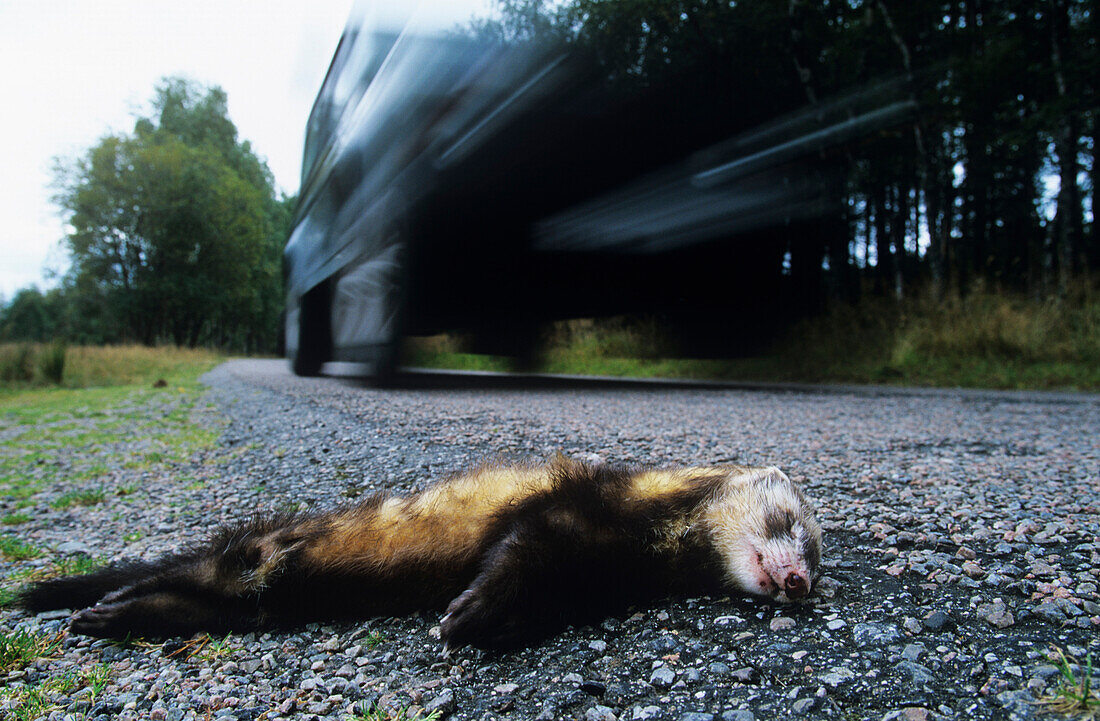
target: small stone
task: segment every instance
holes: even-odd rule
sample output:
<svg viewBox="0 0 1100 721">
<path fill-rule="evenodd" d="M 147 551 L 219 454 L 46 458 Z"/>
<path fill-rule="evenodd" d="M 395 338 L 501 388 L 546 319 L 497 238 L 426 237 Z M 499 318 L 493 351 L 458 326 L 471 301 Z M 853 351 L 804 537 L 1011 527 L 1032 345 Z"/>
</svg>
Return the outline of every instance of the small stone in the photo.
<svg viewBox="0 0 1100 721">
<path fill-rule="evenodd" d="M 756 669 L 752 667 L 745 667 L 732 671 L 730 675 L 735 680 L 744 683 L 751 683 L 755 682 L 757 675 Z"/>
<path fill-rule="evenodd" d="M 443 688 L 434 697 L 424 704 L 424 709 L 427 715 L 430 715 L 438 712 L 442 715 L 450 714 L 454 709 L 455 703 L 453 692 L 450 688 Z"/>
<path fill-rule="evenodd" d="M 986 575 L 986 571 L 978 564 L 972 561 L 967 561 L 962 566 L 963 572 L 969 577 L 976 580 L 980 579 Z"/>
<path fill-rule="evenodd" d="M 909 661 L 902 661 L 895 667 L 906 676 L 913 685 L 920 686 L 930 685 L 934 682 L 935 677 L 930 669 L 920 664 Z"/>
<path fill-rule="evenodd" d="M 859 623 L 853 629 L 853 638 L 857 644 L 864 645 L 885 646 L 896 642 L 901 639 L 901 632 L 895 627 L 887 624 L 873 623 Z"/>
<path fill-rule="evenodd" d="M 829 671 L 820 677 L 821 681 L 827 685 L 835 688 L 840 685 L 855 678 L 856 674 L 852 670 L 845 667 L 831 667 Z"/>
<path fill-rule="evenodd" d="M 1012 718 L 1025 719 L 1035 718 L 1036 707 L 1034 700 L 1029 691 L 1025 690 L 1005 690 L 996 694 L 997 702 L 1007 711 L 1012 715 Z"/>
<path fill-rule="evenodd" d="M 846 621 L 839 619 L 830 620 L 826 625 L 829 630 L 834 631 L 838 630 L 847 626 Z"/>
<path fill-rule="evenodd" d="M 508 694 L 514 693 L 519 687 L 519 685 L 514 683 L 507 683 L 505 684 L 501 684 L 494 687 L 495 692 L 503 695 Z"/>
<path fill-rule="evenodd" d="M 713 714 L 704 712 L 688 712 L 683 714 L 679 717 L 679 721 L 714 721 L 715 717 Z"/>
<path fill-rule="evenodd" d="M 41 621 L 45 621 L 65 619 L 69 618 L 72 614 L 70 609 L 59 609 L 61 610 L 44 611 L 37 614 L 36 618 Z"/>
<path fill-rule="evenodd" d="M 578 686 L 581 690 L 590 695 L 597 696 L 601 696 L 606 692 L 607 688 L 606 684 L 595 680 L 585 680 Z"/>
<path fill-rule="evenodd" d="M 1041 603 L 1031 609 L 1034 614 L 1052 623 L 1063 624 L 1066 619 L 1065 613 L 1054 603 Z"/>
<path fill-rule="evenodd" d="M 802 714 L 806 713 L 812 709 L 817 701 L 813 698 L 804 698 L 796 701 L 792 704 L 792 711 L 796 714 Z"/>
<path fill-rule="evenodd" d="M 657 718 L 661 713 L 660 707 L 651 705 L 650 706 L 642 707 L 637 706 L 633 709 L 631 718 L 635 721 L 644 721 L 650 719 Z"/>
<path fill-rule="evenodd" d="M 649 683 L 654 686 L 662 688 L 667 687 L 672 684 L 675 679 L 675 673 L 671 668 L 666 665 L 662 665 L 653 671 L 649 679 Z"/>
<path fill-rule="evenodd" d="M 921 643 L 907 644 L 902 653 L 903 657 L 907 660 L 915 662 L 919 661 L 920 657 L 926 652 L 926 647 Z"/>
<path fill-rule="evenodd" d="M 748 710 L 732 710 L 721 713 L 721 717 L 722 721 L 756 721 L 753 713 Z"/>
<path fill-rule="evenodd" d="M 585 711 L 585 717 L 586 721 L 618 721 L 618 717 L 614 713 L 612 709 L 606 706 L 601 705 L 597 705 Z"/>
<path fill-rule="evenodd" d="M 923 621 L 924 627 L 934 631 L 950 627 L 951 621 L 951 617 L 945 612 L 941 610 L 935 610 L 927 614 Z"/>
<path fill-rule="evenodd" d="M 773 631 L 780 631 L 792 629 L 796 626 L 796 622 L 793 618 L 781 616 L 775 616 L 770 623 L 770 629 Z"/>
<path fill-rule="evenodd" d="M 1000 628 L 1006 628 L 1014 625 L 1015 619 L 1012 613 L 1007 609 L 1003 603 L 997 602 L 998 603 L 983 604 L 979 605 L 976 610 L 978 617 L 984 620 L 991 625 Z"/>
<path fill-rule="evenodd" d="M 588 644 L 590 648 L 598 653 L 603 653 L 607 650 L 607 645 L 606 641 L 600 640 L 593 640 Z"/>
</svg>

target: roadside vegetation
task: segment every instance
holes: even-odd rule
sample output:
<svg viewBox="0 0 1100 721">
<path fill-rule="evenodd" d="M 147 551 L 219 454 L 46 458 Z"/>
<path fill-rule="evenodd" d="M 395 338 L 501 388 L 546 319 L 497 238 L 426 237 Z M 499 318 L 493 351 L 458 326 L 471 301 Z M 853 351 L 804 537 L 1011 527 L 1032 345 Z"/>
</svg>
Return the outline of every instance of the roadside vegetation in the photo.
<svg viewBox="0 0 1100 721">
<path fill-rule="evenodd" d="M 26 532 L 51 518 L 54 513 L 84 508 L 96 513 L 125 513 L 125 504 L 149 502 L 142 487 L 121 483 L 119 470 L 156 472 L 185 461 L 217 444 L 217 424 L 195 422 L 209 408 L 203 404 L 198 377 L 222 360 L 220 356 L 204 350 L 123 346 L 65 348 L 61 381 L 36 374 L 0 381 L 0 486 L 0 605 L 9 603 L 21 583 L 58 574 L 89 571 L 100 562 L 84 554 L 58 555 L 29 541 Z M 52 358 L 56 345 L 0 345 L 0 363 L 19 362 L 34 366 L 40 357 Z"/>
<path fill-rule="evenodd" d="M 162 381 L 167 385 L 192 384 L 197 377 L 224 359 L 218 353 L 203 349 L 184 349 L 172 347 L 151 347 L 138 345 L 90 346 L 68 346 L 62 342 L 49 343 L 14 343 L 0 344 L 0 394 L 42 387 L 56 387 L 78 389 L 151 384 Z"/>
<path fill-rule="evenodd" d="M 105 665 L 98 664 L 77 670 L 69 670 L 63 673 L 49 676 L 41 681 L 28 684 L 17 683 L 0 687 L 0 701 L 6 702 L 5 717 L 18 721 L 42 718 L 57 706 L 54 699 L 58 696 L 79 693 L 86 697 L 88 708 L 93 707 L 96 699 L 106 687 L 110 673 Z M 57 655 L 61 646 L 62 634 L 45 634 L 20 629 L 10 632 L 0 633 L 0 672 L 6 673 L 20 671 L 41 659 Z"/>
<path fill-rule="evenodd" d="M 790 382 L 867 383 L 953 387 L 1100 390 L 1100 300 L 1095 292 L 1080 290 L 1066 299 L 1037 301 L 1019 296 L 981 291 L 935 303 L 928 296 L 899 302 L 876 298 L 854 305 L 838 304 L 819 316 L 799 322 L 764 353 L 749 357 L 722 360 L 679 358 L 658 319 L 575 320 L 555 324 L 546 332 L 535 370 L 551 373 L 632 377 L 653 377 Z M 464 353 L 463 339 L 455 335 L 410 340 L 405 363 L 415 366 L 469 370 L 509 370 L 508 359 Z"/>
</svg>

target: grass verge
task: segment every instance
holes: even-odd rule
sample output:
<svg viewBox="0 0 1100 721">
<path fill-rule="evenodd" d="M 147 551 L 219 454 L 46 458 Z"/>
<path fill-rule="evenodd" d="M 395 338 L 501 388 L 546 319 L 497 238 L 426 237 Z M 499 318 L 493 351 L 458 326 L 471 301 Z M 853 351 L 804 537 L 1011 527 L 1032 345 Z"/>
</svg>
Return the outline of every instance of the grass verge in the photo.
<svg viewBox="0 0 1100 721">
<path fill-rule="evenodd" d="M 854 305 L 836 305 L 821 315 L 797 323 L 767 351 L 752 357 L 718 360 L 679 358 L 660 323 L 651 319 L 574 320 L 554 324 L 546 334 L 536 370 L 549 373 L 608 376 L 794 382 L 880 384 L 978 388 L 1100 390 L 1100 293 L 1081 289 L 1069 299 L 1038 302 L 1017 296 L 980 291 L 938 302 L 923 296 L 900 302 L 877 298 Z M 409 340 L 404 361 L 410 365 L 451 369 L 510 371 L 508 359 L 470 354 L 461 337 L 439 336 Z"/>
<path fill-rule="evenodd" d="M 84 388 L 151 384 L 162 380 L 171 386 L 197 377 L 195 369 L 209 370 L 224 358 L 213 351 L 202 349 L 185 349 L 170 347 L 148 347 L 136 345 L 110 346 L 66 346 L 60 343 L 47 344 L 0 344 L 0 388 L 23 389 L 30 387 L 57 386 L 68 388 Z"/>
<path fill-rule="evenodd" d="M 86 383 L 92 387 L 41 387 L 24 381 L 0 387 L 0 500 L 12 510 L 0 519 L 0 562 L 14 565 L 0 577 L 0 606 L 11 602 L 19 582 L 93 569 L 98 562 L 83 555 L 49 558 L 50 552 L 27 542 L 24 530 L 33 531 L 55 512 L 125 515 L 127 504 L 150 502 L 144 488 L 134 480 L 148 473 L 163 478 L 168 469 L 204 458 L 201 454 L 216 445 L 220 430 L 216 424 L 200 422 L 200 417 L 210 409 L 203 403 L 199 377 L 221 359 L 207 352 L 161 348 L 117 347 L 113 348 L 70 348 L 64 379 L 66 384 Z M 51 562 L 27 575 L 17 563 L 44 556 Z M 131 543 L 141 536 L 131 535 L 124 539 Z"/>
</svg>

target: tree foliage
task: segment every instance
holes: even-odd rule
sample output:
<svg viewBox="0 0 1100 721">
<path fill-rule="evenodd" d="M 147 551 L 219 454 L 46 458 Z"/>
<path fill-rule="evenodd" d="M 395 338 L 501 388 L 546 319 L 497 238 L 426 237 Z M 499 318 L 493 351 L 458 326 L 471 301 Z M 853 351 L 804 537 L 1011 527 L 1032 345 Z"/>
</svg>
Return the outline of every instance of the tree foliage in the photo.
<svg viewBox="0 0 1100 721">
<path fill-rule="evenodd" d="M 246 142 L 241 142 L 227 113 L 226 96 L 220 88 L 204 88 L 182 79 L 168 78 L 157 87 L 149 115 L 138 118 L 132 133 L 106 135 L 82 156 L 56 164 L 56 200 L 71 226 L 66 241 L 72 266 L 62 285 L 69 303 L 70 334 L 87 341 L 137 340 L 149 344 L 169 341 L 181 345 L 209 344 L 247 349 L 271 349 L 275 341 L 281 297 L 281 250 L 289 222 L 288 200 L 276 198 L 271 172 Z"/>
<path fill-rule="evenodd" d="M 697 95 L 731 120 L 723 130 L 732 134 L 801 107 L 891 78 L 904 80 L 921 113 L 911 125 L 881 133 L 849 151 L 839 239 L 826 232 L 810 239 L 790 239 L 784 272 L 805 271 L 795 287 L 816 286 L 849 297 L 867 285 L 879 293 L 901 293 L 917 284 L 930 283 L 939 291 L 963 292 L 977 284 L 1045 295 L 1063 294 L 1071 278 L 1095 272 L 1100 263 L 1100 246 L 1093 221 L 1098 109 L 1096 78 L 1100 77 L 1100 10 L 1094 0 L 860 0 L 728 2 L 724 0 L 500 0 L 496 19 L 474 29 L 508 41 L 542 33 L 584 47 L 600 59 L 611 82 L 646 86 L 697 83 L 702 90 Z"/>
</svg>

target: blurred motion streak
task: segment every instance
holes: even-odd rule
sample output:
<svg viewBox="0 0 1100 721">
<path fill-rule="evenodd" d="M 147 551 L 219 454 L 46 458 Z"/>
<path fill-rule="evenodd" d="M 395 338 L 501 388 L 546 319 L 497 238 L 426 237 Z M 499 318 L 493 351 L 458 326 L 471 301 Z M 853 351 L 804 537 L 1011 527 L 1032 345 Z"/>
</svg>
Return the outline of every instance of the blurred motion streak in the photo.
<svg viewBox="0 0 1100 721">
<path fill-rule="evenodd" d="M 548 40 L 502 43 L 461 28 L 432 29 L 417 12 L 393 19 L 358 5 L 348 23 L 310 117 L 306 133 L 301 197 L 285 254 L 287 278 L 286 345 L 295 373 L 312 375 L 327 361 L 368 362 L 381 382 L 393 372 L 403 335 L 458 331 L 470 334 L 478 351 L 521 356 L 531 351 L 540 323 L 561 318 L 629 313 L 663 313 L 673 319 L 689 352 L 738 353 L 773 324 L 779 313 L 759 313 L 761 300 L 776 299 L 788 238 L 819 232 L 819 225 L 843 219 L 845 176 L 853 143 L 914 118 L 916 109 L 902 82 L 886 83 L 749 127 L 744 118 L 719 111 L 731 103 L 704 84 L 661 82 L 631 86 L 613 82 L 586 52 Z"/>
</svg>

